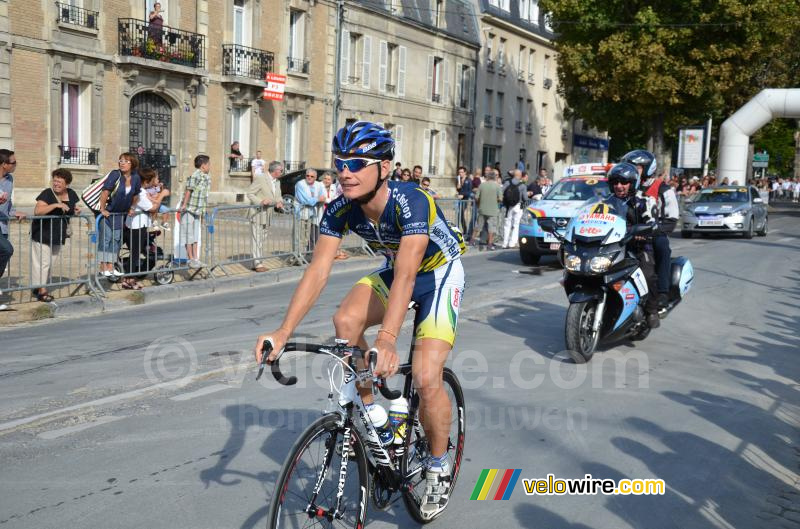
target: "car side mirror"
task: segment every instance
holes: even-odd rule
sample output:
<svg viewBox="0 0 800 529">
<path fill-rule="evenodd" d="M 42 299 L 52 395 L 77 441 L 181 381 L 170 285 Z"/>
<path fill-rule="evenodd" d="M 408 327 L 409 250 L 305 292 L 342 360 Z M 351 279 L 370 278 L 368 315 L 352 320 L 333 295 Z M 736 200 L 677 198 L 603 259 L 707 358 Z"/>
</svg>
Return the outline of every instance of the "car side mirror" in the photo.
<svg viewBox="0 0 800 529">
<path fill-rule="evenodd" d="M 542 230 L 549 233 L 553 233 L 556 231 L 556 227 L 554 221 L 548 218 L 540 218 L 542 219 L 537 219 L 538 223 Z"/>
<path fill-rule="evenodd" d="M 759 197 L 760 198 L 754 198 L 753 200 L 753 204 L 763 204 L 763 199 Z"/>
</svg>

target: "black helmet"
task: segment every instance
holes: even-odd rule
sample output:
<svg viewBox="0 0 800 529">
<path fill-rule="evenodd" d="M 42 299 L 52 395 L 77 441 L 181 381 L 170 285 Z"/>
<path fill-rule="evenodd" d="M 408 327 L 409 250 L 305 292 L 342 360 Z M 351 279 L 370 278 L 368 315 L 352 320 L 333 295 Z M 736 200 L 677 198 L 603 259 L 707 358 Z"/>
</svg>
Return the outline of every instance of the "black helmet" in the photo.
<svg viewBox="0 0 800 529">
<path fill-rule="evenodd" d="M 623 162 L 615 165 L 608 171 L 607 176 L 609 187 L 613 194 L 615 182 L 630 183 L 629 195 L 633 195 L 639 187 L 639 175 L 635 166 L 630 163 Z"/>
<path fill-rule="evenodd" d="M 635 165 L 641 166 L 643 170 L 642 173 L 643 177 L 647 178 L 653 176 L 657 167 L 656 157 L 650 152 L 646 150 L 638 149 L 629 152 L 622 157 L 620 161 L 629 163 Z"/>
</svg>

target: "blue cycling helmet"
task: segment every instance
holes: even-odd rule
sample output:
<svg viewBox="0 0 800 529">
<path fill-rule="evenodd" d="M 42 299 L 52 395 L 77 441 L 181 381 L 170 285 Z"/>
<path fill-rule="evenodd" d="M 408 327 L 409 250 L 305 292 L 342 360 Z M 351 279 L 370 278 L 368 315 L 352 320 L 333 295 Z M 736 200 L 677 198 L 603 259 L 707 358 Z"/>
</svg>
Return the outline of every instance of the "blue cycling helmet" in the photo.
<svg viewBox="0 0 800 529">
<path fill-rule="evenodd" d="M 656 158 L 652 153 L 646 150 L 638 149 L 627 153 L 621 158 L 620 162 L 625 162 L 642 167 L 642 175 L 646 178 L 650 177 L 655 173 L 657 166 Z"/>
<path fill-rule="evenodd" d="M 394 157 L 394 147 L 395 143 L 392 137 L 391 132 L 376 124 L 364 121 L 357 121 L 341 128 L 334 137 L 332 143 L 332 151 L 334 155 L 345 156 L 359 156 L 391 161 Z"/>
<path fill-rule="evenodd" d="M 632 163 L 623 162 L 615 165 L 607 172 L 607 182 L 613 194 L 614 190 L 614 186 L 616 182 L 630 183 L 629 196 L 635 194 L 639 186 L 640 179 L 637 168 Z"/>
</svg>

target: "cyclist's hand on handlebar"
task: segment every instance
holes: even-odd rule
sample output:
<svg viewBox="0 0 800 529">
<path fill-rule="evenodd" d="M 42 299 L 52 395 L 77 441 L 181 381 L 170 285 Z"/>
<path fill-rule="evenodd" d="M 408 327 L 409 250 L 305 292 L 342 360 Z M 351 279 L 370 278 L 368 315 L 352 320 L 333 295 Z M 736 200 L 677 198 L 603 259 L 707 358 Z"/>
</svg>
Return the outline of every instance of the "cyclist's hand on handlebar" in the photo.
<svg viewBox="0 0 800 529">
<path fill-rule="evenodd" d="M 262 359 L 262 351 L 265 340 L 271 339 L 273 346 L 273 348 L 268 357 L 268 362 L 273 362 L 278 356 L 284 347 L 290 336 L 287 330 L 280 328 L 272 332 L 258 336 L 254 351 L 256 363 L 260 363 Z"/>
<path fill-rule="evenodd" d="M 373 347 L 378 350 L 377 361 L 373 374 L 378 377 L 388 378 L 397 373 L 399 360 L 396 350 L 396 345 L 394 342 L 378 338 L 375 342 Z"/>
</svg>

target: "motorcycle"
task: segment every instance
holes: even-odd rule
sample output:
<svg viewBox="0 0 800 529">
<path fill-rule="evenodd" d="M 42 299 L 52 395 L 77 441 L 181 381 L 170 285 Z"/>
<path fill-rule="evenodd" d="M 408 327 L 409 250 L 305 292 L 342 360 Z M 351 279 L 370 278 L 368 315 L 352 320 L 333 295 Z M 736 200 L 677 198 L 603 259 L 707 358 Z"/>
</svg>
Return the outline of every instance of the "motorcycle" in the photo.
<svg viewBox="0 0 800 529">
<path fill-rule="evenodd" d="M 562 247 L 559 255 L 565 268 L 563 283 L 569 302 L 565 325 L 566 346 L 576 364 L 590 361 L 599 343 L 609 343 L 624 339 L 644 340 L 651 330 L 646 321 L 644 303 L 646 296 L 658 294 L 649 292 L 647 283 L 636 256 L 625 247 L 635 237 L 642 237 L 651 233 L 655 225 L 643 224 L 635 225 L 628 229 L 624 215 L 617 215 L 613 208 L 603 208 L 606 212 L 598 213 L 595 204 L 582 209 L 570 222 L 562 234 L 557 233 L 555 224 L 549 219 L 538 219 L 543 230 L 551 233 L 561 241 Z M 670 288 L 667 306 L 659 313 L 663 320 L 685 296 L 692 286 L 693 270 L 691 262 L 686 257 L 676 257 L 671 260 Z"/>
</svg>

